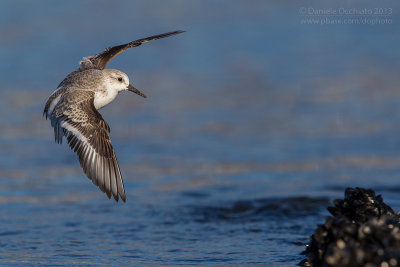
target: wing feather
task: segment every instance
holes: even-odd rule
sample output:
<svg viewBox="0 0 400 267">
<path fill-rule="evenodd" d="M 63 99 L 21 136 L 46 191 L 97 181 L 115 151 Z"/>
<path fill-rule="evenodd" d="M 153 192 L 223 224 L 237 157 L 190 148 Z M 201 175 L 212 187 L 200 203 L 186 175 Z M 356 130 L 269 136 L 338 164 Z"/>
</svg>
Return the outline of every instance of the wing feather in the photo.
<svg viewBox="0 0 400 267">
<path fill-rule="evenodd" d="M 140 39 L 130 42 L 126 44 L 110 47 L 106 48 L 103 52 L 92 56 L 86 57 L 80 62 L 80 69 L 104 69 L 108 62 L 112 60 L 116 56 L 130 48 L 139 46 L 144 43 L 147 42 L 171 36 L 178 34 L 185 32 L 183 31 L 177 30 L 179 31 L 174 31 L 148 37 Z"/>
<path fill-rule="evenodd" d="M 105 192 L 110 199 L 112 195 L 117 202 L 120 196 L 125 203 L 126 199 L 123 182 L 116 156 L 109 136 L 110 128 L 104 120 L 99 112 L 94 108 L 94 93 L 90 91 L 84 91 L 67 91 L 62 97 L 60 104 L 56 105 L 53 111 L 49 114 L 45 111 L 49 117 L 54 128 L 55 138 L 56 142 L 61 143 L 62 137 L 65 136 L 70 147 L 78 156 L 80 164 L 85 173 L 92 182 L 99 187 L 101 191 Z"/>
</svg>

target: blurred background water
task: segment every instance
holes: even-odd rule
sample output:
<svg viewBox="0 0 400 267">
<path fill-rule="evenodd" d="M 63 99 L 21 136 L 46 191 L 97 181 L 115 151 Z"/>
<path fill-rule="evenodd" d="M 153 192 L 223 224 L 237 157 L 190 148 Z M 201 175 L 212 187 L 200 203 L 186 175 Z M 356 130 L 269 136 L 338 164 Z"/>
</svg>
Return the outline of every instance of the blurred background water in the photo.
<svg viewBox="0 0 400 267">
<path fill-rule="evenodd" d="M 345 188 L 359 186 L 375 189 L 396 210 L 400 209 L 400 104 L 399 1 L 393 1 L 245 1 L 2 1 L 0 11 L 0 201 L 0 265 L 68 265 L 124 266 L 135 265 L 243 265 L 292 266 L 303 258 L 299 254 L 318 223 L 323 223 L 330 200 L 342 197 Z M 111 137 L 118 157 L 126 187 L 127 203 L 116 203 L 108 199 L 85 177 L 73 152 L 65 145 L 55 145 L 50 123 L 41 116 L 45 101 L 65 76 L 76 68 L 80 58 L 100 52 L 106 47 L 177 29 L 188 31 L 180 35 L 152 42 L 130 50 L 115 58 L 108 66 L 126 72 L 134 85 L 149 96 L 145 99 L 125 92 L 100 112 L 111 127 Z M 391 14 L 369 15 L 316 16 L 314 9 L 328 10 L 391 8 Z M 360 19 L 359 23 L 345 19 Z"/>
</svg>

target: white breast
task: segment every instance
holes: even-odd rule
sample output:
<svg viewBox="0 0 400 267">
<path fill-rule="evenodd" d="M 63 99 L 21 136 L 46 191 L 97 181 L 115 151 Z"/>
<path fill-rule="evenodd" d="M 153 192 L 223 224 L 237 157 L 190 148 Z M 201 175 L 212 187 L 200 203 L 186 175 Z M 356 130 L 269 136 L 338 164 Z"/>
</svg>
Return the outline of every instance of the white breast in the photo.
<svg viewBox="0 0 400 267">
<path fill-rule="evenodd" d="M 107 105 L 114 100 L 118 93 L 118 91 L 114 90 L 105 90 L 103 91 L 99 91 L 95 93 L 94 98 L 94 105 L 96 109 L 100 109 L 105 106 Z"/>
</svg>

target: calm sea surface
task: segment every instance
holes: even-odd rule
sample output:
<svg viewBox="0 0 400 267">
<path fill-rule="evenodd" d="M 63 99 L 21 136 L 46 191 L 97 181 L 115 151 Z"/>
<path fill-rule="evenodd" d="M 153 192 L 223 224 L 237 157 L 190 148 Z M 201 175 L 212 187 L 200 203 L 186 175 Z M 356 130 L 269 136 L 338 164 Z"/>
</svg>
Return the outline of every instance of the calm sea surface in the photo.
<svg viewBox="0 0 400 267">
<path fill-rule="evenodd" d="M 318 223 L 322 223 L 327 213 L 326 208 L 333 199 L 343 197 L 344 188 L 359 186 L 375 189 L 394 210 L 400 210 L 400 104 L 399 1 L 347 1 L 341 6 L 328 1 L 113 1 L 2 1 L 0 11 L 0 258 L 0 266 L 65 266 L 206 265 L 293 266 L 302 259 L 301 252 Z M 149 96 L 147 100 L 125 91 L 100 112 L 111 127 L 111 136 L 126 186 L 127 203 L 119 203 L 109 200 L 85 177 L 74 154 L 66 144 L 56 146 L 50 123 L 41 116 L 45 102 L 65 75 L 74 70 L 82 57 L 98 53 L 106 47 L 177 29 L 186 30 L 184 34 L 148 43 L 128 51 L 114 59 L 108 66 L 127 72 L 133 85 Z M 353 16 L 339 15 L 335 17 L 312 16 L 312 9 L 360 9 L 391 8 L 392 14 L 356 16 L 360 22 L 345 20 Z M 315 18 L 319 23 L 305 20 Z"/>
</svg>

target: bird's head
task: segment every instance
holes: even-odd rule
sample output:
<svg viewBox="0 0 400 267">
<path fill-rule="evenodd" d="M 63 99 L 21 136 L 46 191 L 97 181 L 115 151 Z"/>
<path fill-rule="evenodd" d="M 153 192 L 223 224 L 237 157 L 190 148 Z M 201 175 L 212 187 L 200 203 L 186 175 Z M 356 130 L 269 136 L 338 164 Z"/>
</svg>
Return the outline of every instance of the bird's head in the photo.
<svg viewBox="0 0 400 267">
<path fill-rule="evenodd" d="M 108 85 L 118 91 L 118 92 L 127 90 L 135 93 L 145 98 L 147 97 L 146 95 L 141 92 L 129 83 L 129 79 L 127 75 L 124 73 L 118 70 L 110 69 L 106 69 L 102 71 L 105 71 L 107 74 L 107 81 Z"/>
</svg>

